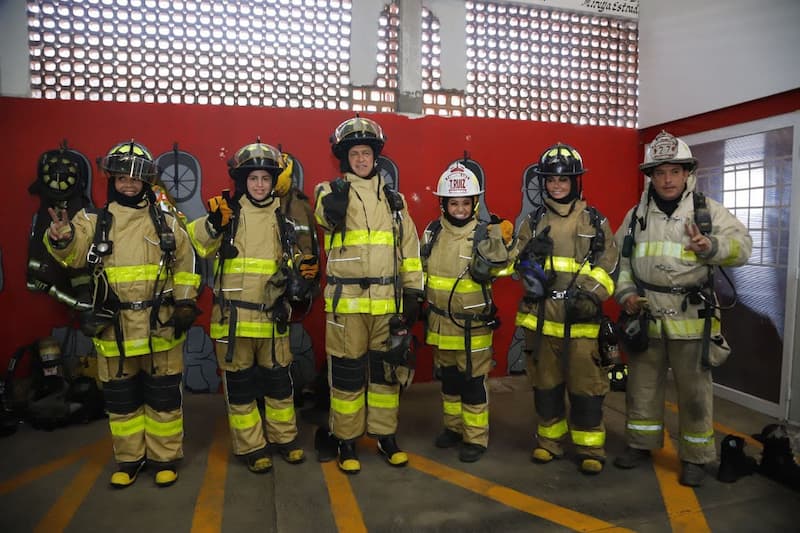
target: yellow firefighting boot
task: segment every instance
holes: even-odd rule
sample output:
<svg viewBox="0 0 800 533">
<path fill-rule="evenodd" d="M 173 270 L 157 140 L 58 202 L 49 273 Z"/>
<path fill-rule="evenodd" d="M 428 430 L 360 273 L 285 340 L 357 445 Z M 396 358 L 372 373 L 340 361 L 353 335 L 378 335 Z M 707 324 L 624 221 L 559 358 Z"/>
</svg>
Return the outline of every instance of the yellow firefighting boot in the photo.
<svg viewBox="0 0 800 533">
<path fill-rule="evenodd" d="M 282 444 L 278 444 L 276 447 L 281 457 L 287 462 L 291 464 L 299 464 L 305 461 L 305 457 L 304 450 L 297 445 L 296 440 L 295 440 Z"/>
<path fill-rule="evenodd" d="M 126 488 L 134 483 L 140 470 L 144 467 L 145 463 L 144 459 L 139 461 L 127 463 L 120 463 L 118 466 L 118 471 L 111 475 L 110 484 L 116 488 Z"/>
<path fill-rule="evenodd" d="M 360 472 L 360 462 L 357 456 L 355 442 L 351 441 L 340 441 L 338 453 L 338 461 L 337 463 L 340 470 L 347 474 L 353 475 Z"/>
</svg>

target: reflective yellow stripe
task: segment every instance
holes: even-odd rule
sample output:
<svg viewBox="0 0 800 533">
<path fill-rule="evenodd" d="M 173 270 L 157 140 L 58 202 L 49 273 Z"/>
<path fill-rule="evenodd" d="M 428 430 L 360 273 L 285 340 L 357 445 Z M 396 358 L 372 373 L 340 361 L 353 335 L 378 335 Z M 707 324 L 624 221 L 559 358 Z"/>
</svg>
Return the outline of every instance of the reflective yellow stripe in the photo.
<svg viewBox="0 0 800 533">
<path fill-rule="evenodd" d="M 573 443 L 580 446 L 593 447 L 600 447 L 604 446 L 606 436 L 604 431 L 582 431 L 573 429 L 570 431 Z"/>
<path fill-rule="evenodd" d="M 685 262 L 697 263 L 697 257 L 695 253 L 684 249 L 684 244 L 667 241 L 644 241 L 636 244 L 633 255 L 634 258 L 651 257 L 668 257 L 678 259 Z"/>
<path fill-rule="evenodd" d="M 688 444 L 693 445 L 700 446 L 713 445 L 714 438 L 714 434 L 713 430 L 708 432 L 702 433 L 685 433 L 681 435 L 681 439 Z"/>
<path fill-rule="evenodd" d="M 109 423 L 111 434 L 116 437 L 126 437 L 145 430 L 145 418 L 144 413 L 126 421 L 110 421 Z"/>
<path fill-rule="evenodd" d="M 173 277 L 173 283 L 176 285 L 187 285 L 193 287 L 199 287 L 200 283 L 201 277 L 197 274 L 186 272 L 176 272 Z"/>
<path fill-rule="evenodd" d="M 463 410 L 462 415 L 462 419 L 465 425 L 472 427 L 487 427 L 489 422 L 489 412 L 485 411 L 481 413 L 471 413 Z"/>
<path fill-rule="evenodd" d="M 422 269 L 422 263 L 420 258 L 406 258 L 402 260 L 400 267 L 400 273 L 415 272 L 420 272 Z"/>
<path fill-rule="evenodd" d="M 627 431 L 634 433 L 648 434 L 653 433 L 661 433 L 663 430 L 663 425 L 660 421 L 648 420 L 629 420 L 626 425 Z"/>
<path fill-rule="evenodd" d="M 371 390 L 367 396 L 367 403 L 369 407 L 389 409 L 398 408 L 399 406 L 399 393 L 377 393 Z"/>
<path fill-rule="evenodd" d="M 148 265 L 120 266 L 111 266 L 104 269 L 110 283 L 122 283 L 138 281 L 146 281 L 155 280 L 159 270 L 158 265 Z M 163 269 L 161 274 L 164 275 Z"/>
<path fill-rule="evenodd" d="M 492 269 L 491 274 L 496 277 L 504 277 L 511 276 L 515 271 L 513 265 L 508 266 L 501 269 Z"/>
<path fill-rule="evenodd" d="M 160 422 L 145 416 L 145 429 L 148 434 L 160 437 L 170 437 L 182 433 L 183 429 L 183 419 L 179 418 L 175 420 L 166 422 Z"/>
<path fill-rule="evenodd" d="M 568 430 L 567 420 L 563 419 L 558 422 L 550 426 L 538 425 L 537 434 L 548 439 L 557 440 L 567 434 Z"/>
<path fill-rule="evenodd" d="M 453 350 L 465 350 L 466 348 L 464 335 L 441 335 L 435 332 L 428 331 L 426 338 L 426 343 L 439 347 L 440 349 Z M 471 336 L 471 350 L 475 351 L 492 346 L 492 333 L 484 335 Z"/>
<path fill-rule="evenodd" d="M 337 232 L 332 236 L 326 233 L 324 237 L 324 244 L 326 249 L 337 248 L 344 246 L 369 245 L 377 245 L 392 246 L 394 243 L 394 237 L 392 232 L 382 231 L 356 230 L 348 230 L 345 234 L 344 242 L 342 243 L 341 232 Z"/>
<path fill-rule="evenodd" d="M 389 314 L 397 312 L 395 303 L 393 299 L 348 298 L 340 298 L 335 312 L 345 314 L 363 314 L 380 315 Z M 332 298 L 325 298 L 325 312 L 333 312 Z"/>
<path fill-rule="evenodd" d="M 331 408 L 338 413 L 347 415 L 349 414 L 353 414 L 364 408 L 365 402 L 364 394 L 360 394 L 355 400 L 345 400 L 333 397 L 331 399 Z"/>
<path fill-rule="evenodd" d="M 148 354 L 152 353 L 151 352 L 147 337 L 142 339 L 126 339 L 123 344 L 126 356 L 135 356 Z M 105 340 L 92 338 L 97 354 L 107 357 L 116 357 L 120 355 L 117 345 L 116 340 Z M 177 339 L 166 339 L 159 337 L 152 337 L 152 352 L 166 351 L 181 343 L 184 337 Z"/>
<path fill-rule="evenodd" d="M 237 430 L 242 430 L 251 428 L 260 424 L 262 419 L 258 410 L 255 406 L 252 410 L 245 414 L 230 414 L 228 416 L 230 427 Z"/>
<path fill-rule="evenodd" d="M 599 331 L 599 325 L 595 324 L 572 324 L 570 329 L 572 338 L 597 338 Z M 517 312 L 515 324 L 533 331 L 537 330 L 538 321 L 536 316 L 529 314 Z M 554 337 L 564 338 L 564 324 L 557 322 L 545 320 L 543 327 L 543 334 Z"/>
<path fill-rule="evenodd" d="M 553 268 L 555 271 L 569 273 L 577 273 L 591 277 L 605 288 L 610 295 L 614 292 L 614 283 L 612 279 L 605 270 L 599 267 L 592 268 L 588 262 L 582 265 L 572 257 L 553 256 Z"/>
<path fill-rule="evenodd" d="M 648 331 L 649 336 L 656 338 L 661 338 L 662 327 L 668 338 L 695 338 L 702 337 L 705 323 L 705 318 L 701 319 L 664 320 L 658 319 L 654 322 L 649 322 Z M 720 322 L 716 317 L 712 317 L 711 322 L 711 335 L 719 335 L 721 331 L 721 326 Z"/>
<path fill-rule="evenodd" d="M 238 257 L 231 259 L 226 259 L 223 266 L 223 274 L 245 274 L 268 275 L 275 274 L 278 270 L 278 265 L 276 261 L 271 259 L 250 258 L 244 257 Z M 218 261 L 215 261 L 215 272 L 217 267 Z"/>
<path fill-rule="evenodd" d="M 462 411 L 462 406 L 461 402 L 455 402 L 443 401 L 443 410 L 444 414 L 456 416 L 460 415 Z"/>
<path fill-rule="evenodd" d="M 294 418 L 295 414 L 294 407 L 292 406 L 284 408 L 279 409 L 266 406 L 265 409 L 267 418 L 274 421 L 283 422 L 290 422 Z"/>
<path fill-rule="evenodd" d="M 741 246 L 738 240 L 732 240 L 730 243 L 730 250 L 728 255 L 721 261 L 720 266 L 734 266 L 737 264 Z"/>
<path fill-rule="evenodd" d="M 210 247 L 205 247 L 200 244 L 196 236 L 196 228 L 199 223 L 205 223 L 205 219 L 201 218 L 190 223 L 187 227 L 187 231 L 191 241 L 200 256 L 205 257 L 209 257 L 214 254 L 216 249 L 219 245 L 219 241 L 212 243 Z M 216 270 L 216 264 L 215 266 L 215 272 Z"/>
<path fill-rule="evenodd" d="M 427 287 L 436 290 L 446 291 L 450 292 L 455 284 L 457 293 L 465 293 L 482 292 L 482 285 L 470 280 L 460 280 L 456 286 L 457 279 L 453 278 L 430 275 L 427 279 Z"/>
<path fill-rule="evenodd" d="M 272 322 L 259 322 L 237 321 L 235 335 L 238 336 L 252 338 L 269 338 L 274 337 L 278 338 L 290 336 L 288 328 L 284 333 L 280 333 Z M 212 323 L 210 327 L 210 334 L 211 338 L 216 339 L 227 337 L 229 330 L 229 324 Z"/>
</svg>

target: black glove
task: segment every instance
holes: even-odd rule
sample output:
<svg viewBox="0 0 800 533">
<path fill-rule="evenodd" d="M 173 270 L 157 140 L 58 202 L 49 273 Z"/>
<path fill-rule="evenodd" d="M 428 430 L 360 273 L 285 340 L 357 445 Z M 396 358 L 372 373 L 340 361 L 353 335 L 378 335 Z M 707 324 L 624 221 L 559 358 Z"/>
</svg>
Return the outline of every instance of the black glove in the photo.
<svg viewBox="0 0 800 533">
<path fill-rule="evenodd" d="M 174 338 L 177 339 L 184 335 L 191 327 L 195 320 L 200 314 L 201 312 L 194 303 L 179 303 L 175 305 L 172 316 L 165 324 L 165 325 L 174 327 Z"/>
<path fill-rule="evenodd" d="M 566 312 L 567 318 L 571 323 L 586 322 L 590 322 L 600 317 L 600 303 L 596 295 L 587 291 L 571 289 L 567 294 L 566 301 Z"/>
<path fill-rule="evenodd" d="M 549 235 L 550 227 L 549 225 L 526 244 L 523 254 L 530 256 L 532 260 L 541 263 L 548 257 L 552 255 L 553 251 L 553 240 Z"/>
<path fill-rule="evenodd" d="M 350 187 L 350 183 L 342 179 L 338 179 L 331 182 L 331 192 L 322 197 L 323 213 L 328 222 L 334 228 L 341 225 L 345 220 L 348 203 L 348 195 Z"/>
<path fill-rule="evenodd" d="M 421 294 L 419 292 L 406 290 L 403 293 L 402 301 L 403 309 L 402 313 L 409 328 L 419 319 L 420 299 Z"/>
</svg>

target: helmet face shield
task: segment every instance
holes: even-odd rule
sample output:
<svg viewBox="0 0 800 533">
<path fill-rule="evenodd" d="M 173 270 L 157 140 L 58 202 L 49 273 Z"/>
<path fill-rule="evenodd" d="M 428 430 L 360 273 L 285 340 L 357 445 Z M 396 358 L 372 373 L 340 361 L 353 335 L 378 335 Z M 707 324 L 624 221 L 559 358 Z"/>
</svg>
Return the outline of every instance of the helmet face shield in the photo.
<svg viewBox="0 0 800 533">
<path fill-rule="evenodd" d="M 150 184 L 154 184 L 159 174 L 159 169 L 148 150 L 140 144 L 132 141 L 118 144 L 110 150 L 108 154 L 99 161 L 100 168 L 107 173 L 110 178 L 120 175 L 128 176 Z"/>
</svg>

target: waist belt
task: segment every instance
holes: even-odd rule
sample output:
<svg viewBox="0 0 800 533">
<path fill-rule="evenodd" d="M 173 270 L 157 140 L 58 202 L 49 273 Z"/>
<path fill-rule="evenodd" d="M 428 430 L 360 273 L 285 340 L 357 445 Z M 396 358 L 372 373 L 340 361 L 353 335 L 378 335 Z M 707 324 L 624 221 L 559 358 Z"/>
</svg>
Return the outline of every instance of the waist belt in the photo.
<svg viewBox="0 0 800 533">
<path fill-rule="evenodd" d="M 438 315 L 446 317 L 450 317 L 461 320 L 466 320 L 488 322 L 493 321 L 496 316 L 492 313 L 477 314 L 475 313 L 448 313 L 447 311 L 431 305 L 429 307 L 430 311 Z"/>
<path fill-rule="evenodd" d="M 141 310 L 149 308 L 156 304 L 156 300 L 146 300 L 144 301 L 140 301 L 118 302 L 116 306 L 118 310 Z M 170 297 L 168 298 L 164 298 L 158 301 L 158 305 L 174 305 L 174 298 Z"/>
<path fill-rule="evenodd" d="M 661 286 L 648 283 L 642 280 L 638 280 L 638 285 L 647 290 L 669 294 L 687 294 L 700 292 L 704 289 L 708 287 L 708 284 L 699 285 L 686 287 L 682 286 Z"/>
<path fill-rule="evenodd" d="M 234 308 L 240 308 L 264 312 L 270 311 L 275 305 L 269 305 L 263 303 L 259 304 L 257 303 L 239 300 L 226 299 L 217 297 L 215 297 L 215 303 L 218 303 L 221 307 L 225 308 L 229 307 Z"/>
<path fill-rule="evenodd" d="M 216 296 L 214 299 L 223 309 L 230 308 L 230 314 L 228 327 L 227 346 L 225 361 L 229 363 L 233 362 L 236 333 L 236 328 L 238 320 L 238 309 L 243 308 L 243 309 L 254 310 L 266 313 L 271 310 L 276 306 L 267 306 L 267 304 L 259 304 L 252 302 L 226 299 Z M 273 331 L 272 342 L 272 348 L 273 364 L 276 364 L 275 357 L 275 340 Z M 220 318 L 220 322 L 224 321 L 224 312 Z"/>
<path fill-rule="evenodd" d="M 350 278 L 345 278 L 327 275 L 327 284 L 344 285 L 359 285 L 362 289 L 366 289 L 371 285 L 391 285 L 395 281 L 393 277 L 372 277 Z"/>
</svg>

